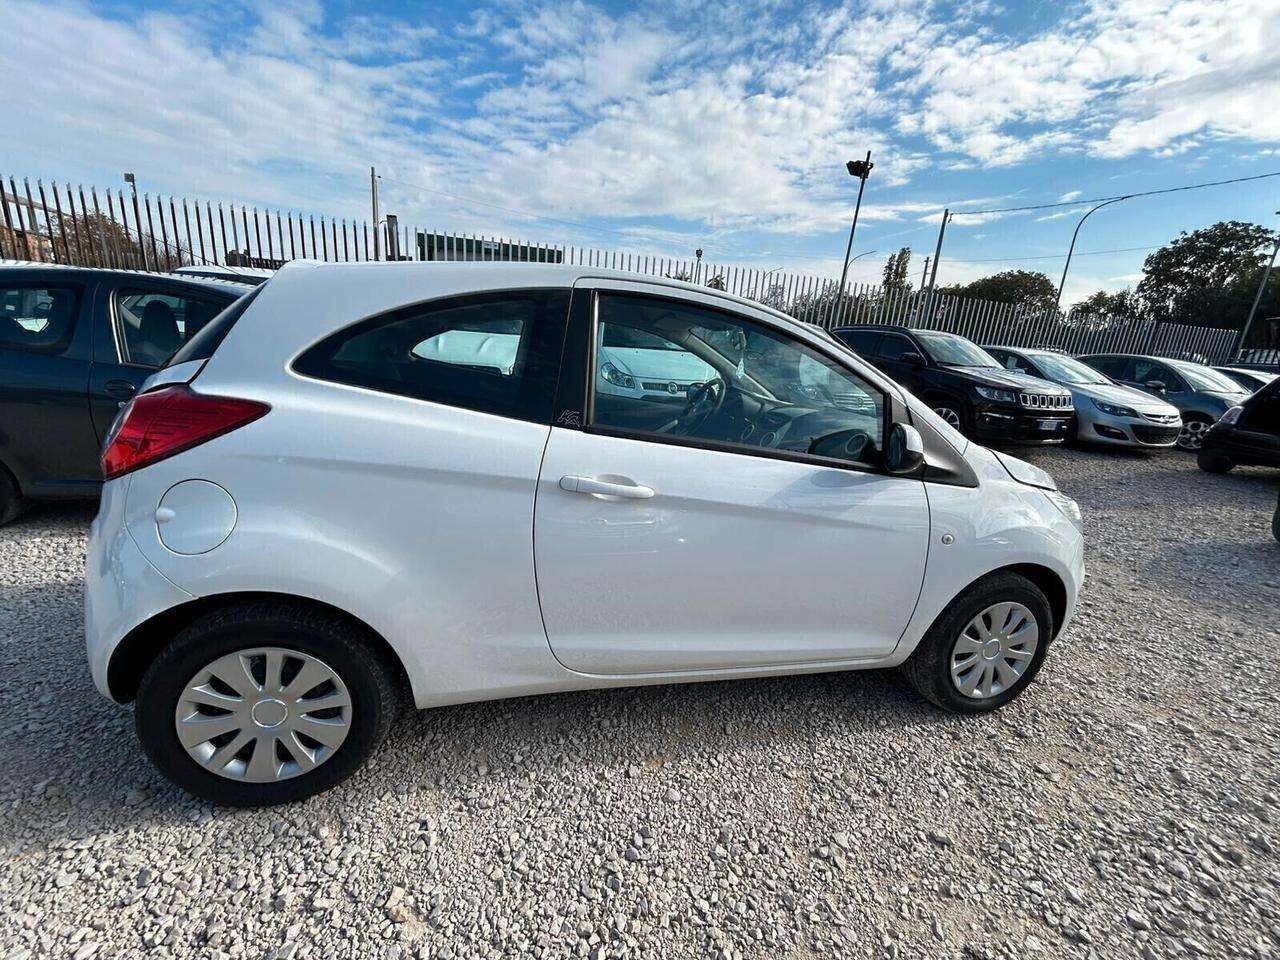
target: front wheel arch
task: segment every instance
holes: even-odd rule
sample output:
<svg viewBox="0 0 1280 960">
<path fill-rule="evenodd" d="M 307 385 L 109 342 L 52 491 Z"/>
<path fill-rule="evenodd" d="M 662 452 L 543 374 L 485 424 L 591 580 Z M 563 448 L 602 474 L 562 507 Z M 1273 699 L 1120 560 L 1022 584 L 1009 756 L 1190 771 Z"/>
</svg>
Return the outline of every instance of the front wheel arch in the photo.
<svg viewBox="0 0 1280 960">
<path fill-rule="evenodd" d="M 380 658 L 390 666 L 406 692 L 411 688 L 403 662 L 385 638 L 365 622 L 347 611 L 324 602 L 290 594 L 267 592 L 232 592 L 201 597 L 166 610 L 136 626 L 118 643 L 112 654 L 107 671 L 107 686 L 112 698 L 121 703 L 131 702 L 136 698 L 141 679 L 165 646 L 183 629 L 201 617 L 220 608 L 251 602 L 281 602 L 327 614 L 345 622 L 364 637 Z"/>
</svg>

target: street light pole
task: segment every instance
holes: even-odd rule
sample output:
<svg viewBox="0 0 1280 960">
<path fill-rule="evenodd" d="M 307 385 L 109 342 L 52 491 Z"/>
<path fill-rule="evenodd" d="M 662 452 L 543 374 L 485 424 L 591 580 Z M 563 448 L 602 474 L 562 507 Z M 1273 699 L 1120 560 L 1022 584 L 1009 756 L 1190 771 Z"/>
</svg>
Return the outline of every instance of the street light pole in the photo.
<svg viewBox="0 0 1280 960">
<path fill-rule="evenodd" d="M 135 215 L 135 228 L 138 238 L 138 247 L 141 252 L 144 270 L 148 269 L 146 247 L 142 237 L 140 212 L 135 173 L 127 172 L 123 175 L 126 183 L 132 187 L 132 203 Z"/>
<path fill-rule="evenodd" d="M 1098 204 L 1085 213 L 1078 223 L 1074 231 L 1055 300 L 1055 306 L 1059 306 L 1077 237 L 1084 222 L 1095 212 L 1103 207 L 1131 198 L 1131 195 L 1125 195 Z"/>
<path fill-rule="evenodd" d="M 1232 353 L 1233 359 L 1238 357 L 1243 348 L 1257 311 L 1280 249 L 1280 234 L 1277 234 L 1273 244 L 1273 249 L 1271 257 L 1261 279 L 1245 324 L 1234 345 Z M 1279 210 L 1276 215 L 1280 215 Z"/>
<path fill-rule="evenodd" d="M 848 161 L 846 167 L 850 175 L 857 177 L 860 183 L 856 204 L 847 246 L 839 290 L 843 293 L 845 286 L 853 241 L 866 182 L 874 165 L 871 161 L 871 152 L 867 151 L 866 158 L 862 161 Z"/>
</svg>

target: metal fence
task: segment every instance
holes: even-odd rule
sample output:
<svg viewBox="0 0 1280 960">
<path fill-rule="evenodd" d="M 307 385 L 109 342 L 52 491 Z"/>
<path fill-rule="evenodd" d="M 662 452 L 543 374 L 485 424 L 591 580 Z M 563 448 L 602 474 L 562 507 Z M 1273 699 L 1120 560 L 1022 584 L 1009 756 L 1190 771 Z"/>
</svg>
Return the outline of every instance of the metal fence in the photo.
<svg viewBox="0 0 1280 960">
<path fill-rule="evenodd" d="M 144 195 L 131 191 L 51 185 L 0 176 L 0 258 L 162 271 L 193 264 L 275 268 L 294 258 L 344 262 L 373 259 L 375 249 L 386 259 L 432 261 L 528 261 L 586 265 L 652 276 L 682 279 L 752 299 L 828 329 L 848 323 L 898 324 L 957 333 L 982 344 L 1045 348 L 1076 354 L 1095 352 L 1140 352 L 1214 363 L 1232 359 L 1235 330 L 1127 320 L 934 293 L 864 284 L 841 285 L 824 277 L 672 257 L 415 228 L 392 217 L 379 224 L 202 200 Z"/>
</svg>

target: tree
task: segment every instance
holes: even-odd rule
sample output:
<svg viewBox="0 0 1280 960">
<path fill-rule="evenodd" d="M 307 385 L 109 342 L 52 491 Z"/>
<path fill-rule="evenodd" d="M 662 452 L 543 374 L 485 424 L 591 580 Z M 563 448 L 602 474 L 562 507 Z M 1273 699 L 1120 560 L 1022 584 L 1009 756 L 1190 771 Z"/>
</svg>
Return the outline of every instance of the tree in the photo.
<svg viewBox="0 0 1280 960">
<path fill-rule="evenodd" d="M 1144 263 L 1144 276 L 1137 288 L 1137 294 L 1144 308 L 1155 321 L 1237 329 L 1243 326 L 1271 250 L 1273 232 L 1261 225 L 1236 221 L 1223 221 L 1190 233 L 1184 231 L 1175 239 L 1149 256 Z M 1280 315 L 1280 283 L 1270 285 L 1259 307 L 1260 319 Z"/>
<path fill-rule="evenodd" d="M 1075 306 L 1072 316 L 1075 321 L 1086 324 L 1093 329 L 1111 329 L 1127 327 L 1142 319 L 1143 313 L 1139 299 L 1134 291 L 1126 289 L 1113 293 L 1099 290 Z"/>
<path fill-rule="evenodd" d="M 942 293 L 1022 305 L 1038 310 L 1051 309 L 1056 307 L 1057 291 L 1053 282 L 1044 273 L 1019 270 L 1010 270 L 979 279 L 963 285 L 955 285 L 940 289 Z"/>
<path fill-rule="evenodd" d="M 909 248 L 903 247 L 895 254 L 891 254 L 888 258 L 884 268 L 883 279 L 883 287 L 887 290 L 909 290 L 912 286 L 908 279 L 911 252 Z"/>
</svg>

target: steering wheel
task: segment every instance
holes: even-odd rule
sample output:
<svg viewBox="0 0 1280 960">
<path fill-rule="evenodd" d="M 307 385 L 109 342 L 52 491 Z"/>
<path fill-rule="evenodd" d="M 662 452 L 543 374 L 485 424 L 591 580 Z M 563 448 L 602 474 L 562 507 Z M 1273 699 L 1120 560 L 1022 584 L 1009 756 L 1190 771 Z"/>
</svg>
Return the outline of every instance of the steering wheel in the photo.
<svg viewBox="0 0 1280 960">
<path fill-rule="evenodd" d="M 690 385 L 687 392 L 688 403 L 679 416 L 657 430 L 662 433 L 672 432 L 678 428 L 683 432 L 693 433 L 720 410 L 727 396 L 727 385 L 723 379 L 717 378 L 703 383 Z"/>
</svg>

